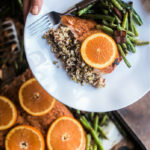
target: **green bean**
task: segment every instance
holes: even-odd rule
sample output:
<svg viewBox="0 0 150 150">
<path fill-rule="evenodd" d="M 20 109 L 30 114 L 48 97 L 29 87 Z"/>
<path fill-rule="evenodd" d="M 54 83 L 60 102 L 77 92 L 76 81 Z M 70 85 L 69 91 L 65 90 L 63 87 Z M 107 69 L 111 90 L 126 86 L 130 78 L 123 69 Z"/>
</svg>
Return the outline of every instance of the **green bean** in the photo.
<svg viewBox="0 0 150 150">
<path fill-rule="evenodd" d="M 141 41 L 137 41 L 139 42 L 135 43 L 135 45 L 140 46 L 149 45 L 150 43 L 150 41 L 144 41 L 146 42 Z"/>
<path fill-rule="evenodd" d="M 113 22 L 113 17 L 105 15 L 93 14 L 87 14 L 83 16 L 86 18 L 95 19 L 106 20 L 111 22 L 112 20 Z"/>
<path fill-rule="evenodd" d="M 115 15 L 115 19 L 118 25 L 119 23 L 120 25 L 121 21 L 117 15 Z"/>
<path fill-rule="evenodd" d="M 99 8 L 103 9 L 104 8 L 108 9 L 109 7 L 109 5 L 108 5 L 102 1 L 101 1 L 98 6 L 99 6 Z"/>
<path fill-rule="evenodd" d="M 128 36 L 128 38 L 129 38 L 131 42 L 136 43 L 138 41 L 140 41 L 134 37 Z"/>
<path fill-rule="evenodd" d="M 93 4 L 92 4 L 90 5 L 89 5 L 85 8 L 82 9 L 78 11 L 78 15 L 80 16 L 87 13 L 88 10 L 92 8 Z"/>
<path fill-rule="evenodd" d="M 110 6 L 109 5 L 109 2 L 107 1 L 105 1 L 106 5 Z"/>
<path fill-rule="evenodd" d="M 126 31 L 128 35 L 133 36 L 134 36 L 136 35 L 132 32 L 128 30 L 124 30 Z"/>
<path fill-rule="evenodd" d="M 109 9 L 111 10 L 115 7 L 114 6 L 110 1 L 109 5 Z"/>
<path fill-rule="evenodd" d="M 110 25 L 106 20 L 102 20 L 102 24 L 107 26 L 111 26 Z"/>
<path fill-rule="evenodd" d="M 129 28 L 129 20 L 127 18 L 126 29 L 127 31 Z"/>
<path fill-rule="evenodd" d="M 142 41 L 130 36 L 127 37 L 131 40 L 129 41 L 133 42 L 135 45 L 140 46 L 146 45 L 150 44 L 150 41 Z"/>
<path fill-rule="evenodd" d="M 127 53 L 128 55 L 128 50 L 127 52 L 128 47 L 127 47 L 126 43 L 122 43 L 121 45 L 126 55 Z"/>
<path fill-rule="evenodd" d="M 108 139 L 107 135 L 105 133 L 101 127 L 99 126 L 98 125 L 98 129 L 100 133 L 100 135 L 106 139 Z"/>
<path fill-rule="evenodd" d="M 97 145 L 98 144 L 94 143 L 93 150 L 97 150 Z"/>
<path fill-rule="evenodd" d="M 80 110 L 76 110 L 76 113 L 79 114 L 80 114 Z"/>
<path fill-rule="evenodd" d="M 110 24 L 110 27 L 113 28 L 117 28 L 117 25 L 115 24 Z"/>
<path fill-rule="evenodd" d="M 134 42 L 135 46 L 137 43 L 141 43 L 142 41 L 138 39 L 137 39 L 134 37 L 128 36 L 128 37 L 133 44 Z"/>
<path fill-rule="evenodd" d="M 131 10 L 129 12 L 129 26 L 131 31 L 134 32 L 133 23 L 133 14 Z"/>
<path fill-rule="evenodd" d="M 99 120 L 99 116 L 97 114 L 94 120 L 94 128 L 95 132 L 97 132 Z M 97 149 L 97 143 L 95 141 L 94 146 L 93 150 L 94 149 Z"/>
<path fill-rule="evenodd" d="M 111 23 L 112 24 L 114 24 L 115 20 L 115 17 L 114 17 Z"/>
<path fill-rule="evenodd" d="M 94 13 L 94 10 L 89 10 L 85 13 L 90 14 Z"/>
<path fill-rule="evenodd" d="M 132 52 L 131 50 L 131 46 L 130 45 L 126 43 L 127 47 L 127 51 Z"/>
<path fill-rule="evenodd" d="M 90 150 L 93 150 L 93 146 L 91 144 L 90 146 Z"/>
<path fill-rule="evenodd" d="M 23 6 L 23 4 L 22 0 L 18 0 L 19 5 L 22 9 Z"/>
<path fill-rule="evenodd" d="M 135 24 L 133 20 L 132 24 L 135 35 L 138 36 L 139 34 Z"/>
<path fill-rule="evenodd" d="M 106 15 L 108 15 L 109 11 L 105 9 L 102 9 L 102 12 Z"/>
<path fill-rule="evenodd" d="M 117 44 L 118 48 L 119 51 L 124 61 L 128 68 L 129 67 L 130 69 L 131 66 L 127 59 L 126 58 L 126 57 L 122 48 L 120 44 Z"/>
<path fill-rule="evenodd" d="M 97 144 L 94 143 L 93 150 L 97 150 Z"/>
<path fill-rule="evenodd" d="M 95 27 L 99 30 L 101 30 L 108 34 L 113 35 L 113 29 L 110 28 L 110 27 L 103 25 L 98 25 Z"/>
<path fill-rule="evenodd" d="M 87 130 L 91 130 L 91 125 L 90 124 L 85 117 L 86 116 L 82 116 L 81 115 L 80 120 L 82 124 Z"/>
<path fill-rule="evenodd" d="M 90 115 L 92 122 L 94 119 L 94 112 L 91 112 Z"/>
<path fill-rule="evenodd" d="M 117 26 L 117 25 L 113 23 L 109 23 L 105 20 L 102 20 L 103 25 L 113 28 L 116 28 Z"/>
<path fill-rule="evenodd" d="M 109 118 L 108 115 L 105 114 L 103 117 L 101 123 L 100 121 L 100 126 L 101 126 L 105 125 Z"/>
<path fill-rule="evenodd" d="M 121 0 L 117 0 L 118 3 L 124 8 L 129 9 L 130 7 L 128 6 L 130 5 L 126 3 Z"/>
<path fill-rule="evenodd" d="M 127 49 L 127 45 L 124 43 L 122 43 L 122 47 L 125 49 Z"/>
<path fill-rule="evenodd" d="M 127 43 L 128 44 L 130 45 L 131 49 L 131 50 L 134 54 L 136 51 L 135 47 L 134 46 L 128 37 L 126 37 Z"/>
<path fill-rule="evenodd" d="M 86 136 L 86 150 L 90 150 L 91 142 L 91 136 L 92 135 L 88 134 Z"/>
<path fill-rule="evenodd" d="M 97 150 L 98 146 L 96 142 L 94 142 L 93 146 L 93 150 Z"/>
<path fill-rule="evenodd" d="M 117 0 L 118 3 L 123 7 L 122 1 L 121 0 Z"/>
<path fill-rule="evenodd" d="M 141 18 L 138 14 L 134 9 L 132 9 L 133 11 L 133 16 L 137 24 L 140 26 L 144 23 L 143 22 Z"/>
<path fill-rule="evenodd" d="M 90 124 L 84 116 L 83 115 L 80 119 L 81 122 L 84 127 L 90 132 L 93 137 L 99 148 L 99 150 L 104 150 L 101 142 L 97 134 L 94 130 Z"/>
<path fill-rule="evenodd" d="M 123 9 L 123 7 L 119 4 L 117 0 L 111 0 L 111 1 L 114 5 L 115 6 L 120 10 L 122 11 Z"/>
<path fill-rule="evenodd" d="M 124 16 L 123 23 L 122 21 L 122 26 L 125 30 L 127 22 L 128 18 L 128 13 L 126 12 Z"/>
<path fill-rule="evenodd" d="M 94 128 L 95 132 L 97 132 L 99 120 L 99 116 L 97 114 L 94 120 Z"/>
</svg>

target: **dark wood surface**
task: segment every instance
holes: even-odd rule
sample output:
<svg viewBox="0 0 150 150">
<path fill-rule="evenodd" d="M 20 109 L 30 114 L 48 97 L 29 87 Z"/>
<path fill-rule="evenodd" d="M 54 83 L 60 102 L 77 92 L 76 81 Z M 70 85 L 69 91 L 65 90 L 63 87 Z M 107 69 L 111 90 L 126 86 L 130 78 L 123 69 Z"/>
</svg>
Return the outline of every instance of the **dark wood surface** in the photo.
<svg viewBox="0 0 150 150">
<path fill-rule="evenodd" d="M 131 129 L 136 135 L 139 139 L 145 146 L 147 150 L 150 150 L 150 92 L 149 92 L 141 99 L 137 102 L 126 108 L 122 109 L 118 111 L 119 114 Z"/>
</svg>

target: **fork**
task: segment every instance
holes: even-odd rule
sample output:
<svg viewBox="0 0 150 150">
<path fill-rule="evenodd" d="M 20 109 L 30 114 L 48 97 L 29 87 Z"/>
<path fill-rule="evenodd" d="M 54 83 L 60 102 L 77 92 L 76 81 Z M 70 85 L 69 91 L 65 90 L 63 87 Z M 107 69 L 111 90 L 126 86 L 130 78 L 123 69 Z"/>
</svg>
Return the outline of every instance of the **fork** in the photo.
<svg viewBox="0 0 150 150">
<path fill-rule="evenodd" d="M 74 6 L 74 7 L 70 9 L 63 13 L 55 12 L 57 11 L 52 11 L 50 12 L 38 19 L 34 22 L 28 26 L 27 25 L 27 29 L 28 29 L 31 36 L 39 35 L 37 34 L 43 32 L 47 30 L 51 27 L 60 23 L 61 19 L 61 16 L 69 14 L 73 12 L 74 11 L 79 10 L 84 8 L 90 4 L 91 4 L 97 1 L 98 0 L 84 0 L 82 1 Z"/>
<path fill-rule="evenodd" d="M 0 22 L 0 60 L 4 59 L 5 61 L 12 60 L 13 60 L 14 57 L 15 59 L 15 54 L 19 54 L 18 53 L 20 50 L 20 46 L 18 38 L 16 29 L 13 21 L 11 20 L 7 20 L 3 22 Z"/>
</svg>

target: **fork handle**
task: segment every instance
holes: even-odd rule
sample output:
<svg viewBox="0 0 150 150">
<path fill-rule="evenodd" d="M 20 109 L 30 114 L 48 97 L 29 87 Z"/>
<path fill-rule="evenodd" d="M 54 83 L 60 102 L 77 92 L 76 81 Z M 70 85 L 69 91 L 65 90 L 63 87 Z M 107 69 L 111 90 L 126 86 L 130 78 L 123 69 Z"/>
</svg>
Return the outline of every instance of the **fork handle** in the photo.
<svg viewBox="0 0 150 150">
<path fill-rule="evenodd" d="M 84 0 L 82 1 L 77 4 L 75 5 L 77 6 L 75 6 L 77 10 L 83 9 L 84 8 L 88 6 L 88 5 L 93 3 L 97 1 L 98 0 Z"/>
<path fill-rule="evenodd" d="M 72 8 L 66 12 L 60 15 L 65 15 L 73 12 L 74 11 L 82 9 L 86 7 L 90 4 L 94 3 L 95 2 L 99 0 L 82 0 L 82 1 L 78 3 Z"/>
</svg>

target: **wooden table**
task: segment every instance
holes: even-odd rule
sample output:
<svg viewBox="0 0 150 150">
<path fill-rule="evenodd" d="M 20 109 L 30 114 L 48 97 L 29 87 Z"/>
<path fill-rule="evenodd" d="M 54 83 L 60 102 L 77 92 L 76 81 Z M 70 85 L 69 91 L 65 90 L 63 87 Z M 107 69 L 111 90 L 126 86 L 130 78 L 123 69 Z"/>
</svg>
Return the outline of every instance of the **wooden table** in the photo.
<svg viewBox="0 0 150 150">
<path fill-rule="evenodd" d="M 149 92 L 141 99 L 137 102 L 126 108 L 122 109 L 118 111 L 117 112 L 121 118 L 122 118 L 124 122 L 133 132 L 139 141 L 140 142 L 146 147 L 142 149 L 145 149 L 150 150 L 150 92 Z"/>
</svg>

